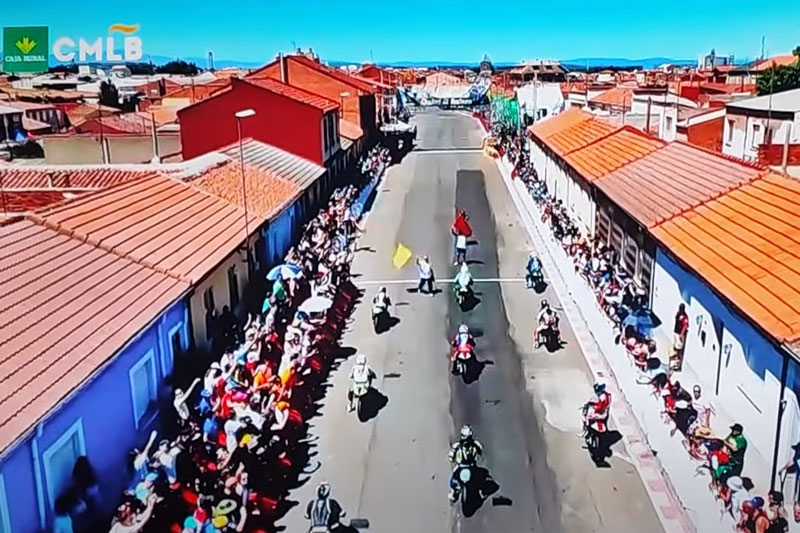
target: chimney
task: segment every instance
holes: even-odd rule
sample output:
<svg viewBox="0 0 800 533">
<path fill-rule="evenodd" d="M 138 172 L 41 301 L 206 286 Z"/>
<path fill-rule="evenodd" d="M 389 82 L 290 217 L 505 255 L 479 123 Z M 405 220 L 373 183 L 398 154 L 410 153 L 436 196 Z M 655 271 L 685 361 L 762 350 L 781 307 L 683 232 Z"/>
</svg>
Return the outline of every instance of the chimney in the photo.
<svg viewBox="0 0 800 533">
<path fill-rule="evenodd" d="M 278 57 L 280 70 L 280 81 L 284 83 L 288 83 L 287 78 L 287 70 L 286 59 L 283 54 L 284 53 L 279 53 Z"/>
</svg>

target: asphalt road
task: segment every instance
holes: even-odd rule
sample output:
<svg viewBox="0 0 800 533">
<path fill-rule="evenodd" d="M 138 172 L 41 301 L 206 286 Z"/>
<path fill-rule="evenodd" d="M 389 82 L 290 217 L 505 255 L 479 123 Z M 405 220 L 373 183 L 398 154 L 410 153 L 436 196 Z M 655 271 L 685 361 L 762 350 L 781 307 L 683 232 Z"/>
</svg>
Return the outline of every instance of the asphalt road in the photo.
<svg viewBox="0 0 800 533">
<path fill-rule="evenodd" d="M 526 290 L 520 279 L 531 246 L 493 161 L 478 151 L 482 134 L 473 118 L 457 113 L 427 112 L 413 118 L 419 129 L 418 148 L 390 170 L 368 217 L 353 271 L 366 293 L 341 344 L 365 354 L 380 377 L 374 385 L 386 399 L 375 417 L 363 423 L 344 408 L 352 357 L 342 362 L 331 378 L 321 414 L 310 421 L 315 443 L 304 484 L 289 496 L 298 503 L 280 523 L 291 533 L 308 529 L 302 512 L 319 481 L 327 480 L 350 518 L 368 519 L 372 533 L 460 531 L 470 533 L 642 531 L 656 532 L 662 529 L 638 475 L 627 459 L 621 444 L 615 445 L 609 468 L 596 468 L 581 445 L 579 407 L 589 395 L 592 380 L 569 325 L 563 319 L 565 346 L 555 353 L 531 349 L 531 334 L 540 297 L 559 305 L 549 289 L 542 296 Z M 476 284 L 478 304 L 466 313 L 456 305 L 448 284 L 439 284 L 442 291 L 434 296 L 416 294 L 404 280 L 417 277 L 411 263 L 398 272 L 390 262 L 397 243 L 403 243 L 416 254 L 429 254 L 438 279 L 453 278 L 451 224 L 456 208 L 467 209 L 475 234 L 467 256 L 474 277 L 508 279 Z M 484 464 L 500 487 L 471 517 L 447 502 L 448 449 L 464 422 L 472 425 L 485 450 Z M 479 333 L 477 354 L 485 363 L 478 379 L 468 385 L 449 374 L 448 341 L 462 321 Z M 384 280 L 395 305 L 393 313 L 399 320 L 389 331 L 377 336 L 372 330 L 369 302 Z"/>
</svg>

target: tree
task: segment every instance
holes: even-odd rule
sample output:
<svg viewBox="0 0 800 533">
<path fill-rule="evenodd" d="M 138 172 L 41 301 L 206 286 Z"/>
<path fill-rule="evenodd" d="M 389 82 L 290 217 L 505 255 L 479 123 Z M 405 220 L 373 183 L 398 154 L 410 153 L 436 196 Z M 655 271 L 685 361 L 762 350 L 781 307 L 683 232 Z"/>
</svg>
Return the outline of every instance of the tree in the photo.
<svg viewBox="0 0 800 533">
<path fill-rule="evenodd" d="M 167 63 L 158 67 L 155 69 L 157 73 L 186 75 L 189 76 L 194 76 L 198 74 L 200 69 L 193 63 L 188 63 L 185 61 L 178 59 Z"/>
<path fill-rule="evenodd" d="M 112 82 L 103 81 L 100 85 L 100 92 L 99 103 L 102 105 L 118 108 L 120 108 L 120 103 L 118 90 Z"/>
<path fill-rule="evenodd" d="M 764 71 L 757 81 L 757 91 L 759 95 L 766 95 L 772 93 L 776 93 L 796 88 L 800 88 L 800 46 L 797 46 L 792 52 L 795 57 L 795 62 L 787 66 L 773 66 Z"/>
<path fill-rule="evenodd" d="M 155 67 L 150 63 L 138 62 L 140 63 L 126 63 L 126 65 L 129 69 L 132 75 L 151 75 L 155 73 Z"/>
<path fill-rule="evenodd" d="M 78 65 L 73 63 L 67 64 L 58 65 L 51 67 L 49 67 L 48 72 L 51 73 L 69 73 L 73 74 L 78 73 Z"/>
</svg>

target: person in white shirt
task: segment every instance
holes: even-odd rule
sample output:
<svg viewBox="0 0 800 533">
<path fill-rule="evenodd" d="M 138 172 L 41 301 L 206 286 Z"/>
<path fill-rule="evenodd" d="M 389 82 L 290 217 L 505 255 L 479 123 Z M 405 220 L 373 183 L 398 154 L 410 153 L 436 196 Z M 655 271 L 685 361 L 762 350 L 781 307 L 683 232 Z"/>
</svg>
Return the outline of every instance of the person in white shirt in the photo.
<svg viewBox="0 0 800 533">
<path fill-rule="evenodd" d="M 456 258 L 454 264 L 455 265 L 461 264 L 466 262 L 467 244 L 467 239 L 465 235 L 459 233 L 456 237 L 455 245 L 456 253 Z"/>
<path fill-rule="evenodd" d="M 419 274 L 419 278 L 418 293 L 428 293 L 433 294 L 434 290 L 433 286 L 434 276 L 432 268 L 430 264 L 428 256 L 417 257 L 417 263 Z M 422 289 L 427 288 L 427 291 Z"/>
<path fill-rule="evenodd" d="M 701 427 L 710 427 L 710 422 L 711 416 L 715 411 L 712 405 L 708 399 L 702 396 L 702 393 L 700 385 L 696 384 L 693 388 L 692 406 L 697 414 L 696 423 Z"/>
<path fill-rule="evenodd" d="M 355 409 L 354 400 L 354 391 L 356 384 L 365 385 L 370 388 L 372 380 L 376 378 L 376 374 L 368 364 L 366 355 L 359 354 L 356 359 L 356 363 L 352 368 L 350 373 L 351 385 L 348 394 L 348 403 L 347 410 L 351 411 Z"/>
</svg>

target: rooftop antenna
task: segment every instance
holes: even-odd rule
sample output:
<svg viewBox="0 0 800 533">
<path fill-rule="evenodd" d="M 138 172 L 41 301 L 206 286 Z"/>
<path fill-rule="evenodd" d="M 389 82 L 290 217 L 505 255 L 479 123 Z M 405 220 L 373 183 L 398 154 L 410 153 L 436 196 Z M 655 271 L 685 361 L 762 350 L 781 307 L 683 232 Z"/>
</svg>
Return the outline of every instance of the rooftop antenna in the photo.
<svg viewBox="0 0 800 533">
<path fill-rule="evenodd" d="M 763 60 L 765 57 L 765 37 L 766 36 L 762 35 L 761 44 L 761 53 L 760 58 Z"/>
<path fill-rule="evenodd" d="M 215 70 L 214 65 L 213 55 L 213 51 L 209 51 L 208 53 L 207 66 L 207 70 L 211 71 L 212 72 Z"/>
</svg>

